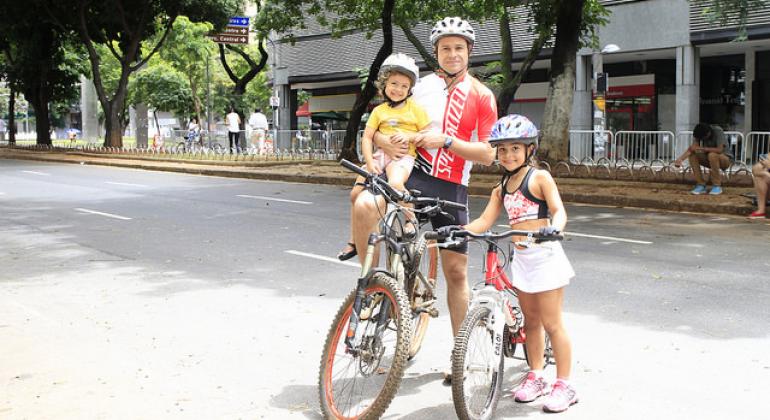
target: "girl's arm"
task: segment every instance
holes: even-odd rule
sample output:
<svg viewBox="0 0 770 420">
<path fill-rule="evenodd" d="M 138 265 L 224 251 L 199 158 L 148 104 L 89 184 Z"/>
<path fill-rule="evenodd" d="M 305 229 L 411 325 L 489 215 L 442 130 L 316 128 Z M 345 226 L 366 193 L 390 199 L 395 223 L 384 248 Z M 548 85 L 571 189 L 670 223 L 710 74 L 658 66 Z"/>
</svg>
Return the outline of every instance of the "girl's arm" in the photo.
<svg viewBox="0 0 770 420">
<path fill-rule="evenodd" d="M 490 198 L 486 207 L 482 214 L 476 219 L 471 222 L 464 227 L 465 229 L 475 233 L 482 233 L 490 229 L 497 219 L 500 213 L 502 206 L 501 191 L 501 187 L 499 186 L 494 188 L 490 196 Z"/>
<path fill-rule="evenodd" d="M 555 182 L 550 173 L 543 170 L 538 170 L 535 177 L 537 188 L 548 205 L 551 215 L 551 225 L 563 232 L 567 222 L 567 214 L 565 209 Z"/>
</svg>

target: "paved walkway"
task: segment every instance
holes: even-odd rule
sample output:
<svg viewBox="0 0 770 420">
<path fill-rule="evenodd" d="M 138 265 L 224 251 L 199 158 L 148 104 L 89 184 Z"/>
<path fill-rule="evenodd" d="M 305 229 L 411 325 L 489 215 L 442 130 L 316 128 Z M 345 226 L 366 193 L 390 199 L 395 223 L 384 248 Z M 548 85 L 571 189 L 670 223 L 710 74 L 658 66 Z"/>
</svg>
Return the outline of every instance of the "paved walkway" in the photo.
<svg viewBox="0 0 770 420">
<path fill-rule="evenodd" d="M 0 158 L 102 165 L 227 177 L 262 179 L 278 181 L 340 185 L 351 185 L 355 176 L 335 162 L 302 160 L 288 161 L 213 161 L 166 159 L 155 157 L 93 154 L 78 152 L 58 152 L 0 148 Z M 753 210 L 752 202 L 741 194 L 754 192 L 750 187 L 726 186 L 721 196 L 695 196 L 688 194 L 693 185 L 678 183 L 626 181 L 603 179 L 587 179 L 559 177 L 557 181 L 564 202 L 624 207 L 631 207 L 716 214 L 746 215 Z M 470 184 L 470 193 L 477 195 L 487 195 L 500 177 L 496 174 L 475 173 Z"/>
</svg>

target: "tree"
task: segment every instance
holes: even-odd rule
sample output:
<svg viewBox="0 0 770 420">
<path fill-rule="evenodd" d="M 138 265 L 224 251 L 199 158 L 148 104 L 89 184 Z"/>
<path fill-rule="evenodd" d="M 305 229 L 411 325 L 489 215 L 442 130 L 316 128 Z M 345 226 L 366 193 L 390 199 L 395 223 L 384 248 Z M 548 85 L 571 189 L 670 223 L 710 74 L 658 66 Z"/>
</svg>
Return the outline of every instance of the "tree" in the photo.
<svg viewBox="0 0 770 420">
<path fill-rule="evenodd" d="M 168 63 L 162 60 L 150 61 L 150 65 L 138 72 L 129 84 L 129 102 L 132 104 L 145 103 L 153 109 L 153 114 L 158 134 L 160 129 L 156 111 L 171 111 L 179 115 L 189 115 L 192 111 L 192 91 L 187 77 Z"/>
<path fill-rule="evenodd" d="M 94 83 L 99 100 L 105 113 L 105 146 L 122 147 L 122 123 L 129 76 L 143 67 L 162 45 L 178 16 L 184 14 L 193 22 L 210 21 L 217 27 L 222 27 L 238 9 L 241 1 L 235 0 L 107 0 L 96 2 L 89 0 L 32 0 L 43 5 L 49 18 L 59 26 L 60 30 L 76 33 L 88 53 Z M 104 45 L 120 65 L 120 74 L 115 91 L 106 91 L 102 77 L 100 62 L 101 58 L 96 45 Z M 142 41 L 154 38 L 158 41 L 145 54 L 142 50 Z"/>
<path fill-rule="evenodd" d="M 163 47 L 159 51 L 160 57 L 177 71 L 185 76 L 188 82 L 195 116 L 201 121 L 203 104 L 201 97 L 205 81 L 205 62 L 213 53 L 215 45 L 207 36 L 213 30 L 213 25 L 207 22 L 198 23 L 192 22 L 185 16 L 180 16 L 174 24 Z"/>
<path fill-rule="evenodd" d="M 0 48 L 4 56 L 4 66 L 7 80 L 12 89 L 10 108 L 14 108 L 15 94 L 16 90 L 22 92 L 26 100 L 34 109 L 38 144 L 51 144 L 50 111 L 49 106 L 51 102 L 69 102 L 76 97 L 78 77 L 82 71 L 81 60 L 71 38 L 65 33 L 60 33 L 52 23 L 44 19 L 37 19 L 43 11 L 34 4 L 12 2 L 4 6 L 3 13 L 0 17 L 0 25 L 3 29 L 0 39 Z"/>
<path fill-rule="evenodd" d="M 579 47 L 581 32 L 581 25 L 587 0 L 556 0 L 554 3 L 556 15 L 555 43 L 551 61 L 551 74 L 541 130 L 541 142 L 538 154 L 541 159 L 551 161 L 563 160 L 568 158 L 569 126 L 573 101 L 576 70 L 576 55 Z"/>
</svg>

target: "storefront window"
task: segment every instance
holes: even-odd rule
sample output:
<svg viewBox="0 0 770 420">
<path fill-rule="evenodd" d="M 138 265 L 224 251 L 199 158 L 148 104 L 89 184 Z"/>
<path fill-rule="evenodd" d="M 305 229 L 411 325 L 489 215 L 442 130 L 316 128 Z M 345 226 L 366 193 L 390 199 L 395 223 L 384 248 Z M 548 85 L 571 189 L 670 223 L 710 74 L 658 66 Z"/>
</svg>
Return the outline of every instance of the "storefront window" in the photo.
<svg viewBox="0 0 770 420">
<path fill-rule="evenodd" d="M 730 55 L 732 56 L 701 57 L 700 94 L 700 121 L 721 126 L 726 130 L 744 131 L 745 95 L 745 65 L 744 55 Z"/>
</svg>

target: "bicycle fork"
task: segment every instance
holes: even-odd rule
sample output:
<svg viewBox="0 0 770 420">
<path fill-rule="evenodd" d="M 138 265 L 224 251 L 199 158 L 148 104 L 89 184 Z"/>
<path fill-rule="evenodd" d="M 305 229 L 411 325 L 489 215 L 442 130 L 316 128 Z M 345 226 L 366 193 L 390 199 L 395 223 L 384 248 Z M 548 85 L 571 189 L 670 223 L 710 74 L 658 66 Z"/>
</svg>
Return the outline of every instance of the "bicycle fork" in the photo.
<svg viewBox="0 0 770 420">
<path fill-rule="evenodd" d="M 346 347 L 346 351 L 354 356 L 358 355 L 360 343 L 357 343 L 355 339 L 358 326 L 362 318 L 362 309 L 366 296 L 366 288 L 373 274 L 371 269 L 377 244 L 382 238 L 376 234 L 372 234 L 369 238 L 365 257 L 360 276 L 357 282 L 356 292 L 352 307 L 348 328 L 345 340 Z M 390 300 L 380 298 L 380 308 L 375 331 L 373 337 L 380 337 L 383 329 L 387 326 L 390 310 Z M 366 317 L 367 321 L 373 314 L 373 308 L 377 306 L 377 301 L 366 303 L 371 311 Z M 393 259 L 393 263 L 400 263 L 400 255 L 396 254 Z"/>
</svg>

